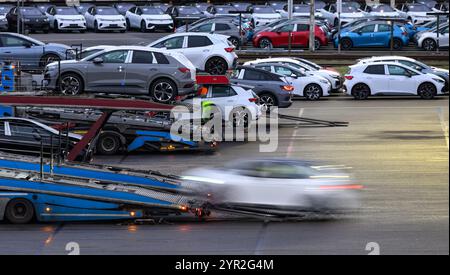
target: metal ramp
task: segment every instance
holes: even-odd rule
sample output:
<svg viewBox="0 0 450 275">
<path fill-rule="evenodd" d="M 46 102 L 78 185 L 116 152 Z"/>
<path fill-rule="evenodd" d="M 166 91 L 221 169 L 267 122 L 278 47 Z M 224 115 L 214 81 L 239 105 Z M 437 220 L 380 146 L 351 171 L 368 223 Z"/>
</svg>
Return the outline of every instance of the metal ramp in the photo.
<svg viewBox="0 0 450 275">
<path fill-rule="evenodd" d="M 349 122 L 339 121 L 334 121 L 322 120 L 304 117 L 295 116 L 279 114 L 278 112 L 278 118 L 280 119 L 292 121 L 295 123 L 279 123 L 280 126 L 312 126 L 333 127 L 347 127 L 349 124 Z"/>
</svg>

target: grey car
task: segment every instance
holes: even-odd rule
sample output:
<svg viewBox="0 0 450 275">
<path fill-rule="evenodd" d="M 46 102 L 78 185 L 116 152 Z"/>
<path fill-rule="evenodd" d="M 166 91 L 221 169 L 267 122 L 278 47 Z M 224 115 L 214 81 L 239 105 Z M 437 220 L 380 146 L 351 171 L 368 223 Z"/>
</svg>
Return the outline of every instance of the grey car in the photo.
<svg viewBox="0 0 450 275">
<path fill-rule="evenodd" d="M 234 18 L 230 17 L 229 19 L 219 19 L 208 21 L 204 23 L 199 24 L 196 26 L 191 28 L 190 32 L 195 32 L 214 33 L 229 36 L 228 40 L 236 47 L 240 46 L 241 44 L 240 40 L 239 27 L 232 22 Z M 242 38 L 242 43 L 244 46 L 247 42 L 247 37 L 243 33 Z"/>
<path fill-rule="evenodd" d="M 234 72 L 230 80 L 231 83 L 243 85 L 251 87 L 254 92 L 259 96 L 261 104 L 269 107 L 272 106 L 276 106 L 280 108 L 287 108 L 292 104 L 293 88 L 289 83 L 284 76 L 248 66 L 238 66 Z"/>
<path fill-rule="evenodd" d="M 122 46 L 102 51 L 77 61 L 65 61 L 60 63 L 60 69 L 57 63 L 49 64 L 46 68 L 44 75 L 45 84 L 48 89 L 57 91 L 66 95 L 76 95 L 86 92 L 94 92 L 118 94 L 149 95 L 156 101 L 166 103 L 173 101 L 176 96 L 194 93 L 195 79 L 195 67 L 183 55 L 174 53 L 168 54 L 156 49 L 136 46 Z"/>
<path fill-rule="evenodd" d="M 20 63 L 21 70 L 35 70 L 44 68 L 47 64 L 55 61 L 75 58 L 75 51 L 68 46 L 62 44 L 50 43 L 47 44 L 24 35 L 13 33 L 0 33 L 0 63 L 3 62 L 8 61 L 16 63 Z"/>
</svg>

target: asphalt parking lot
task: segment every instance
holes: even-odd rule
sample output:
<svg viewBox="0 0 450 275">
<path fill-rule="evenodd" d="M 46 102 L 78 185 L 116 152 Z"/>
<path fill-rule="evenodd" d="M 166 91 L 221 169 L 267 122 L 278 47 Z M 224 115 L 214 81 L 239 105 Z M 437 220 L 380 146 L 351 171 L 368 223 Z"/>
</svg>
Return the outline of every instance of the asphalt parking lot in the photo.
<svg viewBox="0 0 450 275">
<path fill-rule="evenodd" d="M 448 138 L 449 104 L 448 96 L 428 101 L 412 98 L 391 98 L 375 97 L 363 102 L 344 97 L 334 97 L 315 102 L 296 100 L 293 106 L 282 113 L 320 119 L 346 121 L 350 123 L 348 127 L 329 128 L 325 127 L 296 127 L 280 128 L 276 153 L 259 153 L 259 142 L 222 143 L 218 151 L 212 155 L 185 153 L 175 154 L 135 154 L 127 156 L 97 157 L 95 162 L 178 174 L 190 168 L 201 166 L 220 166 L 239 157 L 287 157 L 322 161 L 350 166 L 359 184 L 365 185 L 362 210 L 342 220 L 326 221 L 270 222 L 243 220 L 219 220 L 182 222 L 174 220 L 161 224 L 129 225 L 105 224 L 51 224 L 18 226 L 0 225 L 0 253 L 17 254 L 67 254 L 65 247 L 68 242 L 78 242 L 81 254 L 246 254 L 254 255 L 267 254 L 367 254 L 366 245 L 371 242 L 379 243 L 381 254 L 448 254 L 449 248 L 449 142 Z M 92 44 L 111 43 L 105 40 L 95 39 Z M 98 34 L 86 34 L 86 39 L 93 39 Z"/>
</svg>

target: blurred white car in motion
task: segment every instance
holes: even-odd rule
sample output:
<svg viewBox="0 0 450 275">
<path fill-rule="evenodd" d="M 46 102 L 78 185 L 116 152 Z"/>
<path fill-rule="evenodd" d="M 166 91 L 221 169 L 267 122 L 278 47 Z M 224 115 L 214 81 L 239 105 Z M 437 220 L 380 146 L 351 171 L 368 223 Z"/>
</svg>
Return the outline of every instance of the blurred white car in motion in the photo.
<svg viewBox="0 0 450 275">
<path fill-rule="evenodd" d="M 266 216 L 289 217 L 297 217 L 309 212 L 322 213 L 340 213 L 349 210 L 356 210 L 359 206 L 359 192 L 364 186 L 355 183 L 347 173 L 342 172 L 342 166 L 322 166 L 303 161 L 283 159 L 269 159 L 265 160 L 257 160 L 235 161 L 224 168 L 210 169 L 202 168 L 189 171 L 184 174 L 182 186 L 199 196 L 206 197 L 212 208 L 225 211 Z"/>
</svg>

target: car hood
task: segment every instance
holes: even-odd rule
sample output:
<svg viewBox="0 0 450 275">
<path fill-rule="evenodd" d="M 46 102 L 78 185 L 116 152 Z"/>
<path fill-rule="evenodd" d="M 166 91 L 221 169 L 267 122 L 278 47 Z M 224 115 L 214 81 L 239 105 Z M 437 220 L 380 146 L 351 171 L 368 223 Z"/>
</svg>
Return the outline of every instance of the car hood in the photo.
<svg viewBox="0 0 450 275">
<path fill-rule="evenodd" d="M 277 13 L 273 13 L 275 14 L 253 14 L 253 18 L 268 19 L 277 19 L 281 18 L 281 15 Z"/>
<path fill-rule="evenodd" d="M 296 17 L 309 17 L 310 15 L 310 13 L 304 12 L 293 12 L 293 16 Z M 315 18 L 322 17 L 323 17 L 323 14 L 320 12 L 316 12 L 315 14 Z"/>
<path fill-rule="evenodd" d="M 407 14 L 410 16 L 415 17 L 427 17 L 427 12 L 408 12 Z"/>
<path fill-rule="evenodd" d="M 449 74 L 449 70 L 444 69 L 435 67 L 432 67 L 433 71 L 436 72 L 437 72 L 441 73 L 446 74 L 444 73 Z"/>
<path fill-rule="evenodd" d="M 95 18 L 98 20 L 116 20 L 118 21 L 124 19 L 124 17 L 120 15 L 97 15 Z"/>
<path fill-rule="evenodd" d="M 381 16 L 390 17 L 399 17 L 400 15 L 399 13 L 394 11 L 395 12 L 371 12 L 370 15 L 372 16 L 383 17 Z"/>
<path fill-rule="evenodd" d="M 45 43 L 45 48 L 64 49 L 63 50 L 71 49 L 72 48 L 68 46 L 63 44 L 55 43 L 47 43 L 46 45 Z"/>
<path fill-rule="evenodd" d="M 84 17 L 81 15 L 55 15 L 55 18 L 58 19 L 75 20 L 84 20 Z"/>
<path fill-rule="evenodd" d="M 162 14 L 164 15 L 142 15 L 142 18 L 146 20 L 172 20 L 172 17 L 171 16 L 167 14 Z"/>
<path fill-rule="evenodd" d="M 366 14 L 362 12 L 354 12 L 350 13 L 341 13 L 341 18 L 361 18 L 365 16 L 366 16 Z"/>
</svg>

